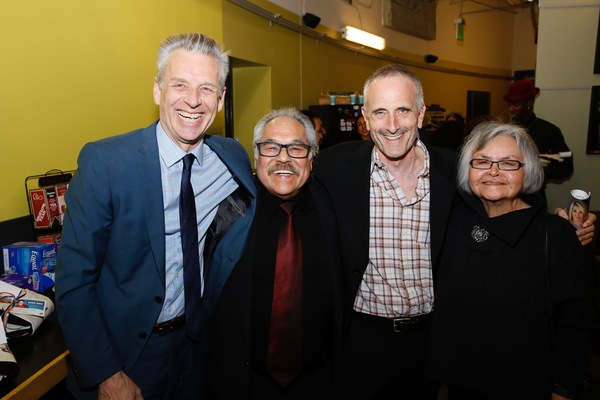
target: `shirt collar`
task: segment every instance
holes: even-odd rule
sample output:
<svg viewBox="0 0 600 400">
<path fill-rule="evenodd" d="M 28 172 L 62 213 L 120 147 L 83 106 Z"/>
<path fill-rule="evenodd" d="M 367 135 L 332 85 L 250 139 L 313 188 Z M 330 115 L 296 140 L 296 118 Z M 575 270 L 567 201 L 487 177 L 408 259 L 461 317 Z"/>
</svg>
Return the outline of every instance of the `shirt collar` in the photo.
<svg viewBox="0 0 600 400">
<path fill-rule="evenodd" d="M 415 146 L 419 148 L 423 151 L 424 155 L 424 164 L 422 169 L 417 176 L 417 178 L 424 178 L 429 175 L 430 167 L 430 156 L 426 147 L 421 141 L 420 139 L 416 139 Z M 371 163 L 371 174 L 377 169 L 387 171 L 387 168 L 381 159 L 375 145 L 372 150 Z"/>
<path fill-rule="evenodd" d="M 159 121 L 156 127 L 156 133 L 159 151 L 161 157 L 168 168 L 179 162 L 187 153 L 173 142 L 173 140 L 167 135 Z M 204 151 L 204 140 L 202 139 L 199 145 L 190 151 L 195 157 L 201 167 L 203 163 Z"/>
<path fill-rule="evenodd" d="M 531 206 L 531 207 L 507 213 L 493 218 L 489 218 L 480 199 L 474 195 L 461 190 L 459 193 L 469 208 L 470 208 L 479 216 L 477 224 L 511 246 L 514 247 L 529 228 L 534 218 L 540 213 L 545 212 L 543 208 L 543 201 L 540 194 L 522 195 L 521 199 Z"/>
</svg>

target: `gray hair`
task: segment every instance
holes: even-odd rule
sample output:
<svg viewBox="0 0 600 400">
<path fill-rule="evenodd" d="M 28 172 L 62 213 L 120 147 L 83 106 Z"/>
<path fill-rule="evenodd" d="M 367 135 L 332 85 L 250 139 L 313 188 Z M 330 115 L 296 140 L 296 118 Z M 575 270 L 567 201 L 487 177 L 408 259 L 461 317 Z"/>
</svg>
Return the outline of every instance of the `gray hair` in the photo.
<svg viewBox="0 0 600 400">
<path fill-rule="evenodd" d="M 524 128 L 519 125 L 497 121 L 487 121 L 477 125 L 467 137 L 459 155 L 457 179 L 459 188 L 472 193 L 469 183 L 469 178 L 470 162 L 474 153 L 480 150 L 491 140 L 499 136 L 506 136 L 515 139 L 517 145 L 524 157 L 524 176 L 523 187 L 520 193 L 527 194 L 536 192 L 541 189 L 544 179 L 544 174 L 536 144 Z"/>
<path fill-rule="evenodd" d="M 364 102 L 366 107 L 368 104 L 368 90 L 372 82 L 377 79 L 398 76 L 406 78 L 412 81 L 415 87 L 417 96 L 416 99 L 416 103 L 419 110 L 421 109 L 424 104 L 424 97 L 422 84 L 418 76 L 405 67 L 397 64 L 390 64 L 379 68 L 366 80 L 363 88 Z"/>
<path fill-rule="evenodd" d="M 318 154 L 319 147 L 317 142 L 316 133 L 311 120 L 301 112 L 292 107 L 286 107 L 271 111 L 260 120 L 259 120 L 254 129 L 254 157 L 257 158 L 258 154 L 258 150 L 256 143 L 260 143 L 266 124 L 275 119 L 281 117 L 289 118 L 297 121 L 303 125 L 304 130 L 308 143 L 311 147 L 309 154 L 309 160 Z"/>
<path fill-rule="evenodd" d="M 169 58 L 174 51 L 181 49 L 195 53 L 212 57 L 217 61 L 219 68 L 219 88 L 222 93 L 229 71 L 229 61 L 228 52 L 223 51 L 216 41 L 200 33 L 187 33 L 185 34 L 177 34 L 166 38 L 159 47 L 157 61 L 157 80 L 159 85 L 162 85 L 162 78 L 166 70 Z"/>
</svg>

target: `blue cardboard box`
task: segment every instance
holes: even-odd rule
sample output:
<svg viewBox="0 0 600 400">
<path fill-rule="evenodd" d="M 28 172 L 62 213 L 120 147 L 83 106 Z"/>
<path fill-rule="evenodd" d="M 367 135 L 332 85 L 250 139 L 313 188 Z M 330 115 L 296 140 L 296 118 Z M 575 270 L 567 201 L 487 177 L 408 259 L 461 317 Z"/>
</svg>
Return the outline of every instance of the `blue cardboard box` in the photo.
<svg viewBox="0 0 600 400">
<path fill-rule="evenodd" d="M 2 256 L 4 267 L 4 276 L 0 277 L 4 281 L 23 288 L 33 290 L 37 292 L 42 292 L 54 285 L 54 271 L 56 267 L 56 258 L 57 248 L 56 244 L 52 244 L 36 242 L 17 242 L 3 247 L 2 248 Z"/>
</svg>

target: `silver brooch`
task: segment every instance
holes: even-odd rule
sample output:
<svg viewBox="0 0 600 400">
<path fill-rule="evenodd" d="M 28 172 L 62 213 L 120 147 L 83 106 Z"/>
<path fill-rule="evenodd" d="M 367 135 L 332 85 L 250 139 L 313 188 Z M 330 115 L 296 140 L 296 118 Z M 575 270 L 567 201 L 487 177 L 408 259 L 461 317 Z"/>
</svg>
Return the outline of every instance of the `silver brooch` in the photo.
<svg viewBox="0 0 600 400">
<path fill-rule="evenodd" d="M 475 225 L 471 231 L 471 235 L 474 241 L 478 243 L 481 243 L 486 241 L 489 237 L 489 232 L 483 228 L 477 225 Z"/>
</svg>

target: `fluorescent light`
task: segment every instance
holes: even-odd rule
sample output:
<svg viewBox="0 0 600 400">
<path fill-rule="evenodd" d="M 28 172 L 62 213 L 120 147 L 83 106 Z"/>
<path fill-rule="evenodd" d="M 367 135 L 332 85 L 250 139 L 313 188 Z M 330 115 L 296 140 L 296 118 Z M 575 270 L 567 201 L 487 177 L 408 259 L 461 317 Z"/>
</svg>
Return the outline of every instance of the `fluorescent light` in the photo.
<svg viewBox="0 0 600 400">
<path fill-rule="evenodd" d="M 350 26 L 346 26 L 342 28 L 342 38 L 366 46 L 374 48 L 378 50 L 383 50 L 386 46 L 385 39 L 376 35 L 361 30 Z"/>
</svg>

